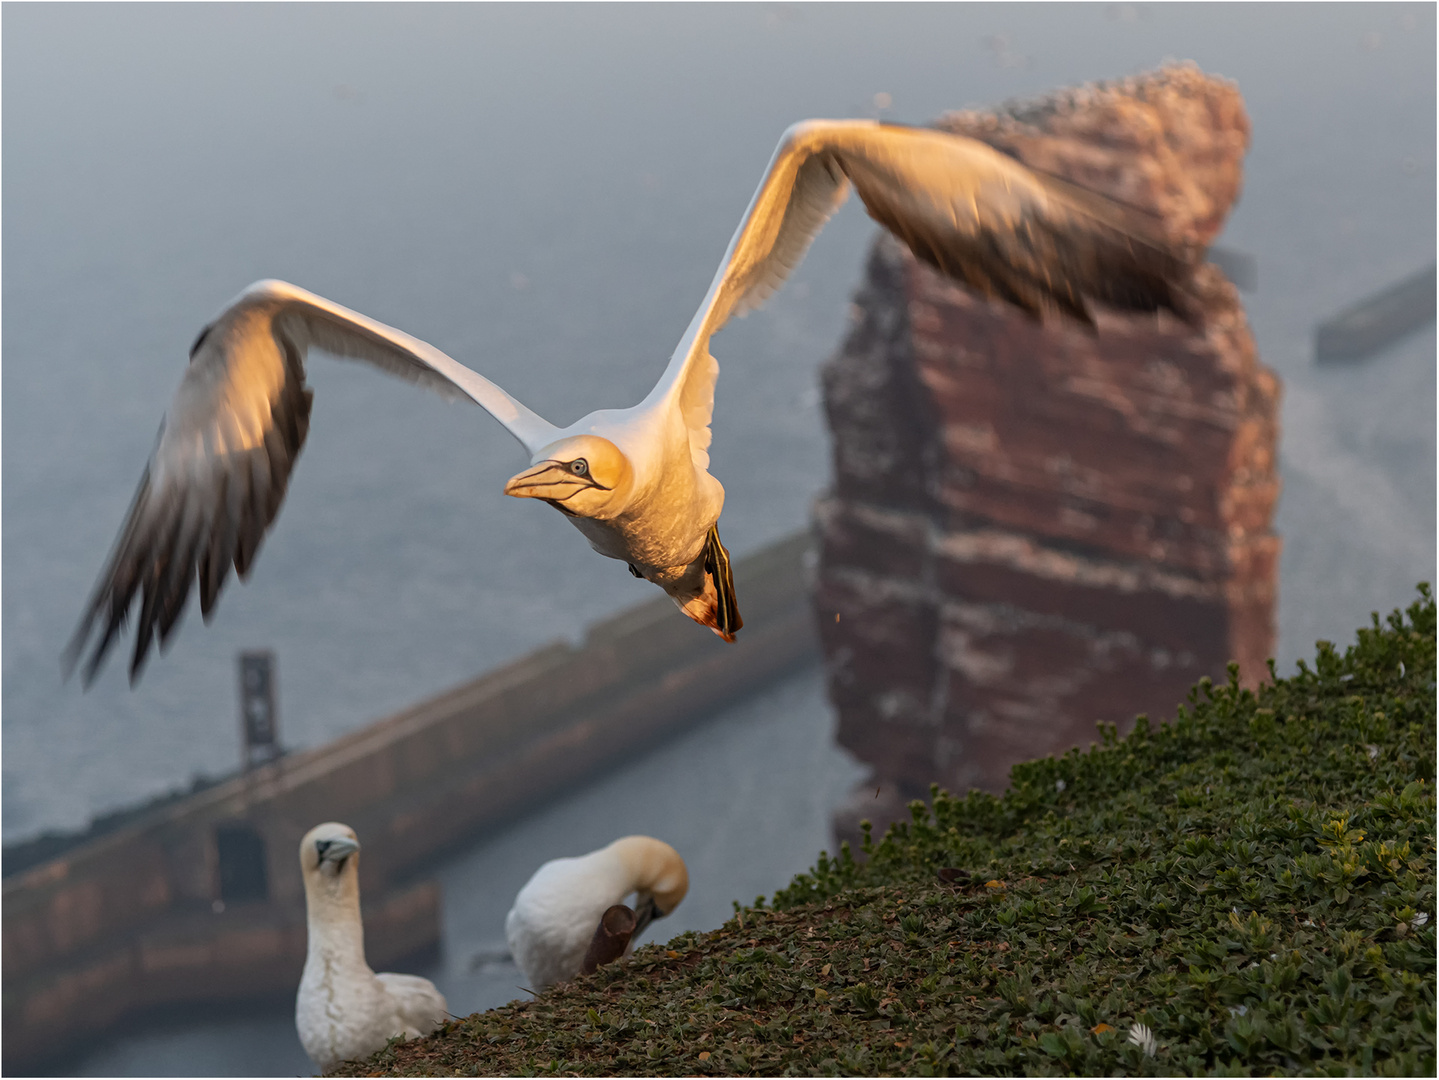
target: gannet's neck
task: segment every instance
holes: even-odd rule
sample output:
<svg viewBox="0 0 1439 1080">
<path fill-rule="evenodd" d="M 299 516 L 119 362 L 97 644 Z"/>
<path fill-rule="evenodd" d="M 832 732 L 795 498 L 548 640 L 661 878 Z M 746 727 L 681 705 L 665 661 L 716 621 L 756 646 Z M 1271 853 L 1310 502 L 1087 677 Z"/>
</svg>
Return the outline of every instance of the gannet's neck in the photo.
<svg viewBox="0 0 1439 1080">
<path fill-rule="evenodd" d="M 700 556 L 707 530 L 719 516 L 724 502 L 723 487 L 695 460 L 689 434 L 680 411 L 671 405 L 652 407 L 642 405 L 626 410 L 603 410 L 588 415 L 561 433 L 566 437 L 595 434 L 610 441 L 624 454 L 630 465 L 630 482 L 622 500 L 612 498 L 601 513 L 569 518 L 598 552 L 647 569 L 686 567 Z"/>
<path fill-rule="evenodd" d="M 316 961 L 316 969 L 333 973 L 337 971 L 370 971 L 365 958 L 356 867 L 344 867 L 337 879 L 322 876 L 323 870 L 307 874 L 306 885 L 308 943 L 306 968 Z"/>
</svg>

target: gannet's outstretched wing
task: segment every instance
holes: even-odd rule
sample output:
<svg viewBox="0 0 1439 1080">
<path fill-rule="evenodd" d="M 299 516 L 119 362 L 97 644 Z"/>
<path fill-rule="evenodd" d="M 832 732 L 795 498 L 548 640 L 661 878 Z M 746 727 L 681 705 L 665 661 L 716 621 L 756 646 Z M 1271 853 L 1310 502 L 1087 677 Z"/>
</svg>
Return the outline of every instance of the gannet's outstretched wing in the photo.
<svg viewBox="0 0 1439 1080">
<path fill-rule="evenodd" d="M 798 265 L 815 236 L 854 186 L 870 215 L 905 242 L 916 256 L 983 294 L 1008 300 L 1036 317 L 1056 309 L 1092 325 L 1085 297 L 1126 309 L 1183 311 L 1180 287 L 1188 264 L 1161 237 L 1157 224 L 1146 215 L 1059 180 L 1039 174 L 977 140 L 936 130 L 862 121 L 809 121 L 793 125 L 783 136 L 705 298 L 646 404 L 677 399 L 690 429 L 692 453 L 705 466 L 717 365 L 708 352 L 709 339 L 730 317 L 759 307 Z"/>
<path fill-rule="evenodd" d="M 102 630 L 83 675 L 89 685 L 139 591 L 142 604 L 129 677 L 135 681 L 157 628 L 163 649 L 198 576 L 202 612 L 207 620 L 232 563 L 243 579 L 279 507 L 295 460 L 307 435 L 312 393 L 305 383 L 304 360 L 309 347 L 368 362 L 450 397 L 472 399 L 500 420 L 531 454 L 553 439 L 556 429 L 498 387 L 425 342 L 280 280 L 260 281 L 247 289 L 199 334 L 118 539 L 64 656 L 67 675 L 80 657 L 96 623 Z"/>
</svg>

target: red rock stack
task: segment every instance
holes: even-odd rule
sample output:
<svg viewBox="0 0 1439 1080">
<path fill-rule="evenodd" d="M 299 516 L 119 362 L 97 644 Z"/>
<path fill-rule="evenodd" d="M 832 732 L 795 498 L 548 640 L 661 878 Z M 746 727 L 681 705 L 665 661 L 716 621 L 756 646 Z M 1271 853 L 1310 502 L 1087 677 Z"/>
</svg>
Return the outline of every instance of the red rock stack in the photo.
<svg viewBox="0 0 1439 1080">
<path fill-rule="evenodd" d="M 877 776 L 836 819 L 843 836 L 864 816 L 882 825 L 935 782 L 952 791 L 1004 789 L 1012 764 L 1090 742 L 1098 720 L 1129 726 L 1139 712 L 1169 717 L 1200 675 L 1222 676 L 1231 659 L 1251 685 L 1264 676 L 1272 646 L 1279 543 L 1270 526 L 1279 485 L 1275 470 L 1279 381 L 1259 363 L 1237 292 L 1212 264 L 1197 273 L 1198 319 L 1193 327 L 1172 317 L 1096 311 L 1097 333 L 1059 318 L 1043 324 L 947 282 L 886 235 L 877 242 L 855 303 L 849 339 L 824 372 L 825 403 L 834 443 L 834 488 L 815 507 L 822 549 L 814 597 L 844 746 L 874 767 Z M 1187 66 L 1174 67 L 989 113 L 954 113 L 937 126 L 978 137 L 1036 167 L 1158 214 L 1174 239 L 1208 245 L 1237 197 L 1250 128 L 1237 87 Z"/>
</svg>

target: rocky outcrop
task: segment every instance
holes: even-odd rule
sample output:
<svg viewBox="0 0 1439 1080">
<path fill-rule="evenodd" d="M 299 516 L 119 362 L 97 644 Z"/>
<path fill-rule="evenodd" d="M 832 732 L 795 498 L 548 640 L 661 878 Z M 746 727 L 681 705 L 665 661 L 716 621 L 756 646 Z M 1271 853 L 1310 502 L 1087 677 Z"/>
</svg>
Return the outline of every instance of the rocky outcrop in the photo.
<svg viewBox="0 0 1439 1080">
<path fill-rule="evenodd" d="M 823 372 L 825 406 L 833 435 L 834 487 L 815 506 L 821 548 L 814 597 L 843 744 L 877 772 L 837 823 L 848 836 L 858 818 L 893 819 L 934 781 L 951 790 L 1003 790 L 1011 764 L 1089 742 L 1099 720 L 1127 727 L 1138 712 L 1169 716 L 1195 680 L 1237 661 L 1245 682 L 1262 679 L 1271 650 L 1279 541 L 1269 527 L 1276 498 L 1278 379 L 1259 363 L 1238 294 L 1217 268 L 1205 264 L 1195 278 L 1196 320 L 1096 311 L 1097 333 L 1068 321 L 1037 322 L 949 283 L 886 235 L 875 244 L 844 345 Z M 937 125 L 984 139 L 1031 165 L 1153 212 L 1176 241 L 1208 245 L 1238 194 L 1249 125 L 1237 88 L 1186 65 L 987 112 L 952 114 Z"/>
</svg>

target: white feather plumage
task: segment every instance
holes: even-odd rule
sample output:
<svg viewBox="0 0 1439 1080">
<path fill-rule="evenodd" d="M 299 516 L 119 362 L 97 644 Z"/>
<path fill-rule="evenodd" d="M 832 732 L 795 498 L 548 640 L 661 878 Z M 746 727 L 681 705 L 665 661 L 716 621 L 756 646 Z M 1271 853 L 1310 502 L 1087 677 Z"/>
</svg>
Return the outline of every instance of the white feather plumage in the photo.
<svg viewBox="0 0 1439 1080">
<path fill-rule="evenodd" d="M 577 975 L 604 911 L 634 894 L 643 921 L 647 905 L 655 918 L 670 914 L 688 890 L 688 872 L 682 859 L 669 844 L 646 837 L 625 837 L 587 855 L 554 859 L 543 864 L 520 890 L 505 922 L 506 937 L 513 958 L 527 979 L 527 988 L 536 992 Z M 640 924 L 626 951 L 627 956 L 645 925 Z"/>
<path fill-rule="evenodd" d="M 415 1038 L 435 1030 L 447 1016 L 447 1001 L 429 979 L 411 975 L 373 972 L 365 960 L 358 883 L 358 842 L 352 829 L 337 823 L 325 823 L 311 830 L 301 842 L 300 857 L 306 892 L 308 944 L 306 961 L 296 999 L 296 1028 L 306 1052 L 322 1072 L 343 1061 L 364 1057 L 384 1047 L 391 1037 Z"/>
</svg>

